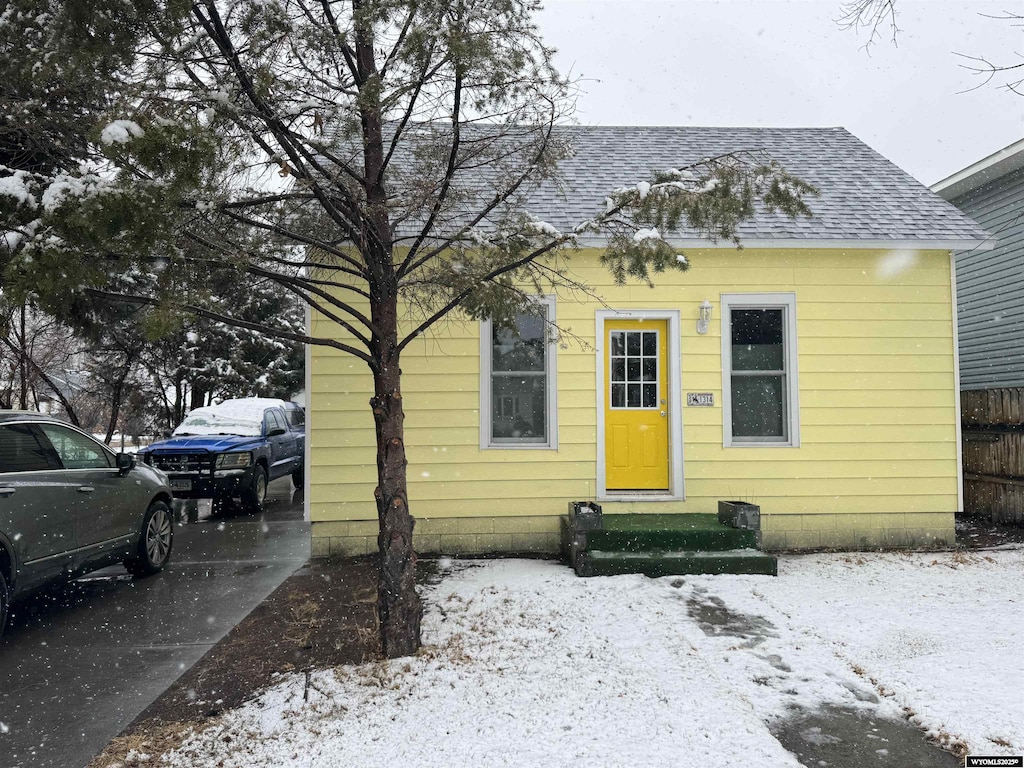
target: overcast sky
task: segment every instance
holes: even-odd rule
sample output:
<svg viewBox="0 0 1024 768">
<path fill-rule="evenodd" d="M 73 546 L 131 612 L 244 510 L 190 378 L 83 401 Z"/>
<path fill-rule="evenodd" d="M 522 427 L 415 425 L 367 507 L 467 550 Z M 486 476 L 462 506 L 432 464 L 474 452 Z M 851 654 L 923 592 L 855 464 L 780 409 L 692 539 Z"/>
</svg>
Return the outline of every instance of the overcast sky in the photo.
<svg viewBox="0 0 1024 768">
<path fill-rule="evenodd" d="M 978 83 L 953 52 L 989 56 L 1002 62 L 1019 61 L 1024 53 L 1024 28 L 981 16 L 1024 11 L 1024 0 L 898 0 L 900 34 L 895 49 L 887 32 L 865 53 L 866 32 L 842 31 L 834 21 L 839 15 L 842 0 L 547 0 L 538 21 L 547 43 L 558 49 L 558 68 L 582 78 L 577 117 L 583 125 L 636 125 L 843 126 L 924 183 L 931 184 L 1024 137 L 1024 98 L 992 84 L 964 93 Z"/>
</svg>

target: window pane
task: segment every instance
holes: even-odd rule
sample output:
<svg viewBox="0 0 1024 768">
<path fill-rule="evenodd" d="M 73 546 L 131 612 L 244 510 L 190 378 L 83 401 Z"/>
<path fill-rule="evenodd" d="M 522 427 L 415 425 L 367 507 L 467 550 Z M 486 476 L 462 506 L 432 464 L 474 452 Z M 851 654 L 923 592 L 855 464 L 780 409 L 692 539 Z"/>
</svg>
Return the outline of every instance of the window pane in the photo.
<svg viewBox="0 0 1024 768">
<path fill-rule="evenodd" d="M 649 358 L 643 360 L 643 378 L 644 382 L 657 381 L 657 358 Z"/>
<path fill-rule="evenodd" d="M 610 334 L 611 348 L 611 354 L 621 356 L 625 354 L 624 332 L 613 332 Z"/>
<path fill-rule="evenodd" d="M 731 313 L 732 369 L 736 371 L 750 370 L 767 371 L 780 371 L 784 370 L 783 309 L 733 309 Z"/>
<path fill-rule="evenodd" d="M 612 396 L 612 407 L 617 408 L 625 407 L 625 384 L 613 384 L 611 392 Z"/>
<path fill-rule="evenodd" d="M 657 405 L 657 386 L 654 384 L 643 384 L 643 408 L 655 408 Z"/>
<path fill-rule="evenodd" d="M 636 358 L 629 358 L 627 361 L 627 381 L 633 382 L 637 382 L 641 380 L 640 371 L 640 359 Z"/>
<path fill-rule="evenodd" d="M 492 380 L 492 437 L 497 440 L 501 439 L 514 440 L 518 442 L 546 442 L 546 375 L 525 376 L 495 376 Z"/>
<path fill-rule="evenodd" d="M 22 472 L 46 470 L 59 467 L 59 463 L 50 448 L 40 443 L 31 427 L 25 423 L 0 427 L 0 472 Z"/>
<path fill-rule="evenodd" d="M 638 332 L 627 332 L 627 354 L 633 356 L 639 356 L 641 348 L 641 339 L 640 341 L 641 334 Z"/>
<path fill-rule="evenodd" d="M 786 438 L 784 414 L 784 379 L 780 374 L 770 376 L 731 376 L 732 386 L 732 429 L 734 437 L 774 437 L 782 439 Z"/>
<path fill-rule="evenodd" d="M 612 381 L 618 382 L 625 381 L 625 358 L 613 358 L 611 363 L 612 373 Z"/>
<path fill-rule="evenodd" d="M 492 370 L 522 372 L 528 371 L 543 372 L 545 368 L 545 323 L 542 317 L 523 314 L 516 317 L 518 335 L 513 331 L 492 326 Z"/>
<path fill-rule="evenodd" d="M 641 406 L 641 385 L 637 384 L 629 384 L 627 390 L 627 405 L 631 408 L 637 408 Z"/>
<path fill-rule="evenodd" d="M 65 469 L 108 468 L 113 466 L 110 454 L 92 440 L 70 429 L 61 426 L 41 423 L 39 427 L 50 441 L 59 456 Z"/>
<path fill-rule="evenodd" d="M 648 356 L 655 356 L 657 353 L 657 332 L 643 332 L 643 355 Z"/>
</svg>

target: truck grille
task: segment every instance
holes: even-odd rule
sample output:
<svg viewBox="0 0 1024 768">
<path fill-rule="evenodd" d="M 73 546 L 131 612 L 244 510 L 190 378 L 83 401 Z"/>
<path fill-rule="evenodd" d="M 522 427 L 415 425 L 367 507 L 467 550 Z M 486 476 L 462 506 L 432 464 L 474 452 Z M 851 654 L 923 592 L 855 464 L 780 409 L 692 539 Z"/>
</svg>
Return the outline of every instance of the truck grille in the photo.
<svg viewBox="0 0 1024 768">
<path fill-rule="evenodd" d="M 169 474 L 213 474 L 215 456 L 206 452 L 201 454 L 152 454 L 150 460 L 151 465 Z"/>
</svg>

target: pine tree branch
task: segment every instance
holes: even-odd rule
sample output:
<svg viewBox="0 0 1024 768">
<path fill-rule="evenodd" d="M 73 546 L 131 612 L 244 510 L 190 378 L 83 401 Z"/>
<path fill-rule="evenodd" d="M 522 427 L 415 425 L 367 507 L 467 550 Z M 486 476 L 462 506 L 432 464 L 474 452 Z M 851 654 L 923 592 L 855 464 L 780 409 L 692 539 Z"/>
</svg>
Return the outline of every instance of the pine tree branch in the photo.
<svg viewBox="0 0 1024 768">
<path fill-rule="evenodd" d="M 547 152 L 554 129 L 554 113 L 552 104 L 551 120 L 546 125 L 544 138 L 539 148 L 534 154 L 530 162 L 525 164 L 525 168 L 511 184 L 498 193 L 465 225 L 456 234 L 441 239 L 440 244 L 414 260 L 415 249 L 410 250 L 397 273 L 399 280 L 422 266 L 449 248 L 455 242 L 461 239 L 502 204 L 515 194 L 525 182 L 535 175 L 535 167 Z"/>
<path fill-rule="evenodd" d="M 232 317 L 190 303 L 166 302 L 150 297 L 114 292 L 93 288 L 85 288 L 84 293 L 100 299 L 157 307 L 168 306 L 174 309 L 210 319 L 228 326 L 242 328 L 260 333 L 273 338 L 278 338 L 318 346 L 334 348 L 363 360 L 372 370 L 376 370 L 376 361 L 367 352 L 335 340 L 291 332 L 263 324 Z"/>
<path fill-rule="evenodd" d="M 493 270 L 484 275 L 473 285 L 463 290 L 406 336 L 398 345 L 399 353 L 413 340 L 455 309 L 476 290 L 479 285 L 491 281 L 500 276 L 529 264 L 547 253 L 560 247 L 573 240 L 572 236 L 563 236 L 552 241 L 522 258 Z"/>
<path fill-rule="evenodd" d="M 434 223 L 446 200 L 456 170 L 461 136 L 461 121 L 462 75 L 457 67 L 453 89 L 453 105 L 451 111 L 452 135 L 445 173 L 434 203 L 425 223 L 398 272 L 398 278 L 401 279 L 406 265 L 422 244 L 433 228 Z"/>
<path fill-rule="evenodd" d="M 320 240 L 297 233 L 282 226 L 239 214 L 231 210 L 224 210 L 225 215 L 244 225 L 267 231 L 302 244 L 322 251 L 350 265 L 352 269 L 336 266 L 336 270 L 364 280 L 368 277 L 363 264 L 353 259 L 342 251 L 332 247 Z"/>
</svg>

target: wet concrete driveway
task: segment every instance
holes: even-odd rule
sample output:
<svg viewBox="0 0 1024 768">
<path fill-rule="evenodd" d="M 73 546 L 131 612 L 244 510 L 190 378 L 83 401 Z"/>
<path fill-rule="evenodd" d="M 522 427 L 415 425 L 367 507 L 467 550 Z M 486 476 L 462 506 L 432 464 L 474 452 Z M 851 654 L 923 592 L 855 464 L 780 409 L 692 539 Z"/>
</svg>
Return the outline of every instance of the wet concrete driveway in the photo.
<svg viewBox="0 0 1024 768">
<path fill-rule="evenodd" d="M 291 489 L 290 477 L 273 482 L 265 514 L 250 516 L 231 510 L 203 521 L 177 526 L 171 564 L 161 575 L 133 581 L 121 567 L 104 569 L 66 586 L 16 604 L 0 645 L 0 766 L 7 768 L 81 768 L 113 737 L 309 557 L 309 526 L 303 520 L 302 495 Z"/>
</svg>

